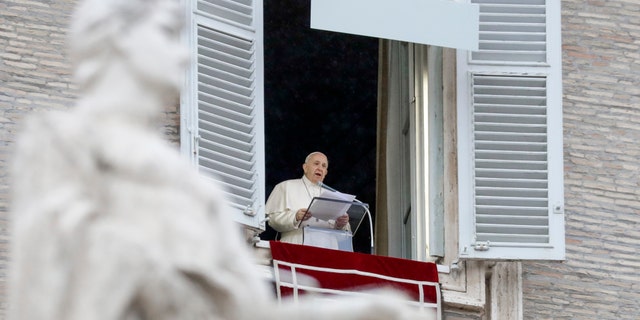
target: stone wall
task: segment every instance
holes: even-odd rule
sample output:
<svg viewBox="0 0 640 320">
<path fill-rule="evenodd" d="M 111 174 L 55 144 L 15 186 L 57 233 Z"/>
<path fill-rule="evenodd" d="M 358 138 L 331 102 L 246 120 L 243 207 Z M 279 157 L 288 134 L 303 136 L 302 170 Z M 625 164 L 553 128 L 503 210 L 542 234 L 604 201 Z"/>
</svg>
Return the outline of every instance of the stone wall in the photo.
<svg viewBox="0 0 640 320">
<path fill-rule="evenodd" d="M 640 1 L 630 1 L 562 0 L 563 58 L 565 196 L 567 260 L 560 263 L 524 263 L 524 319 L 637 319 L 640 308 L 640 210 L 640 78 Z"/>
</svg>

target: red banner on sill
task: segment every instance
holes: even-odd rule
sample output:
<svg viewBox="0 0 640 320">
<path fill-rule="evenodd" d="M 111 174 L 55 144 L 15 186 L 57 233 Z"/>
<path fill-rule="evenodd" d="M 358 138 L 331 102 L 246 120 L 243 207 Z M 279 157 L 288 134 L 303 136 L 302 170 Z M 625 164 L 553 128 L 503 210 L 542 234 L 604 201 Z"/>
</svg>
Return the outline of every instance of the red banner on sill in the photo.
<svg viewBox="0 0 640 320">
<path fill-rule="evenodd" d="M 296 272 L 315 278 L 321 288 L 348 291 L 358 291 L 375 288 L 392 287 L 402 291 L 414 301 L 428 303 L 439 303 L 437 264 L 397 258 L 341 251 L 287 243 L 271 240 L 270 245 L 273 259 L 279 261 L 296 264 Z M 291 288 L 280 286 L 281 294 L 285 296 L 293 293 Z M 328 268 L 336 271 L 316 270 L 308 270 L 305 266 L 313 268 Z M 283 270 L 291 271 L 291 267 L 283 265 L 277 267 Z M 424 300 L 420 301 L 420 286 L 422 289 Z"/>
</svg>

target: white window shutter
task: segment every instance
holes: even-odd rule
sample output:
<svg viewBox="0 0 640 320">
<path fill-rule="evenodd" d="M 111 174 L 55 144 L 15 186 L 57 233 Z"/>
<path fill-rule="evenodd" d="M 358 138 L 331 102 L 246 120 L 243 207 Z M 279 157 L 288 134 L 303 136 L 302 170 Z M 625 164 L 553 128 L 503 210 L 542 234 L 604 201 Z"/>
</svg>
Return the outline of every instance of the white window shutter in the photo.
<svg viewBox="0 0 640 320">
<path fill-rule="evenodd" d="M 563 174 L 560 1 L 530 0 L 470 0 L 480 7 L 480 42 L 478 51 L 471 52 L 459 50 L 458 55 L 458 128 L 459 187 L 459 253 L 461 258 L 477 259 L 542 260 L 563 260 L 565 255 L 564 232 Z"/>
<path fill-rule="evenodd" d="M 192 60 L 186 92 L 183 96 L 183 107 L 182 114 L 186 119 L 183 123 L 183 151 L 186 145 L 200 172 L 221 184 L 234 211 L 235 220 L 251 227 L 264 229 L 265 182 L 264 177 L 264 125 L 262 17 L 262 0 L 192 0 L 189 4 L 190 32 Z"/>
</svg>

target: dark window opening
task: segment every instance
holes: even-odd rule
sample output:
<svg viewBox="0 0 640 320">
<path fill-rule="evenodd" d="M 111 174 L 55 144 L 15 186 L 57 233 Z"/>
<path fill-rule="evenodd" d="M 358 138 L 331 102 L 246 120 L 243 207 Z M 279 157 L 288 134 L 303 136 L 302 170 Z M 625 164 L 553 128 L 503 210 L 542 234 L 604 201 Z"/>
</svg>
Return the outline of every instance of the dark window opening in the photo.
<svg viewBox="0 0 640 320">
<path fill-rule="evenodd" d="M 310 29 L 310 0 L 264 1 L 265 108 L 266 191 L 268 196 L 277 182 L 302 177 L 302 164 L 306 155 L 314 151 L 321 151 L 329 157 L 329 172 L 324 183 L 342 192 L 356 195 L 358 199 L 370 205 L 371 211 L 375 216 L 377 93 L 378 52 L 378 39 L 374 38 Z M 365 221 L 354 238 L 354 250 L 358 252 L 369 252 L 370 242 L 368 222 Z M 275 230 L 268 228 L 260 237 L 265 240 L 275 239 Z"/>
</svg>

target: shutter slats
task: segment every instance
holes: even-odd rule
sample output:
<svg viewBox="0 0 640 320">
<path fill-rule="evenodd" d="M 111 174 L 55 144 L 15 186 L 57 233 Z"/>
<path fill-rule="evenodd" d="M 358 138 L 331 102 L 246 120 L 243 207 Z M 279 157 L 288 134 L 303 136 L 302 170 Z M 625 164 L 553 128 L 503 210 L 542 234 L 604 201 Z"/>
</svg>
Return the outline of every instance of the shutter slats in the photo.
<svg viewBox="0 0 640 320">
<path fill-rule="evenodd" d="M 546 35 L 544 32 L 517 32 L 511 31 L 507 32 L 499 29 L 499 32 L 494 32 L 488 30 L 484 32 L 484 36 L 483 41 L 489 41 L 494 40 L 501 41 L 505 41 L 523 42 L 523 40 L 531 41 L 536 42 L 544 42 Z M 487 30 L 489 27 L 487 25 Z"/>
<path fill-rule="evenodd" d="M 487 234 L 491 233 L 496 236 L 513 235 L 541 235 L 546 237 L 548 230 L 548 226 L 532 225 L 502 225 L 490 224 L 478 223 L 479 234 L 480 234 L 482 238 L 482 234 Z M 488 235 L 486 239 L 489 239 Z"/>
<path fill-rule="evenodd" d="M 516 123 L 498 123 L 486 122 L 476 124 L 475 129 L 481 132 L 493 132 L 516 133 L 528 133 L 532 134 L 539 133 L 546 133 L 546 127 L 542 125 L 536 124 Z"/>
<path fill-rule="evenodd" d="M 477 233 L 477 241 L 489 241 L 493 246 L 494 242 L 490 240 L 492 239 L 499 242 L 508 243 L 518 243 L 537 244 L 541 244 L 545 245 L 549 243 L 549 236 L 539 235 L 513 234 L 484 233 Z"/>
<path fill-rule="evenodd" d="M 471 53 L 471 61 L 480 62 L 521 63 L 525 62 L 534 63 L 544 63 L 547 59 L 546 53 L 547 49 L 546 36 L 546 8 L 543 0 L 541 3 L 508 1 L 473 0 L 470 2 L 480 4 L 479 29 L 479 50 Z"/>
<path fill-rule="evenodd" d="M 211 125 L 204 123 L 200 123 L 201 127 L 201 135 L 200 139 L 203 145 L 211 144 L 212 145 L 220 145 L 229 148 L 250 153 L 253 148 L 252 135 L 248 135 L 231 129 L 220 126 Z M 242 167 L 240 163 L 238 167 Z"/>
<path fill-rule="evenodd" d="M 197 3 L 197 10 L 213 17 L 246 26 L 251 26 L 253 23 L 253 8 L 251 0 L 199 0 Z"/>
<path fill-rule="evenodd" d="M 489 13 L 480 11 L 480 31 L 482 31 L 483 25 L 507 25 L 511 24 L 521 26 L 529 26 L 533 28 L 538 27 L 544 26 L 544 15 L 521 14 L 513 13 L 509 14 Z"/>
<path fill-rule="evenodd" d="M 228 85 L 234 85 L 241 89 L 238 90 L 251 90 L 252 86 L 252 77 L 253 73 L 252 70 L 242 69 L 237 68 L 232 65 L 226 64 L 218 60 L 208 60 L 205 56 L 198 60 L 202 68 L 199 74 L 203 83 L 214 86 L 216 86 L 215 79 L 226 79 L 227 85 L 224 83 L 217 83 L 224 86 L 228 89 L 233 89 Z"/>
<path fill-rule="evenodd" d="M 475 93 L 476 95 L 474 101 L 482 108 L 482 104 L 491 103 L 495 105 L 513 104 L 528 105 L 539 105 L 545 101 L 545 98 L 534 94 L 539 91 L 535 89 L 528 90 L 531 92 L 527 92 L 524 90 L 520 90 L 520 92 L 516 92 L 517 88 L 512 88 L 513 92 L 507 93 L 496 92 L 495 94 L 490 94 L 482 91 L 482 87 L 477 87 Z"/>
<path fill-rule="evenodd" d="M 210 48 L 214 52 L 226 53 L 229 59 L 232 59 L 241 63 L 247 61 L 251 56 L 252 43 L 242 38 L 220 31 L 204 27 L 200 27 L 198 30 L 198 43 L 201 49 L 205 49 Z"/>
<path fill-rule="evenodd" d="M 514 4 L 513 1 L 488 1 L 478 0 L 473 3 L 482 3 L 480 11 L 487 13 L 493 13 L 500 14 L 498 13 L 509 14 L 529 14 L 544 15 L 545 10 L 544 5 L 544 0 L 538 4 L 526 3 Z"/>
<path fill-rule="evenodd" d="M 475 148 L 481 152 L 489 150 L 490 151 L 521 151 L 526 152 L 530 151 L 537 152 L 544 152 L 546 149 L 546 143 L 523 143 L 503 141 L 476 141 Z"/>
<path fill-rule="evenodd" d="M 247 95 L 240 93 L 223 89 L 223 88 L 212 86 L 202 82 L 200 82 L 199 87 L 201 91 L 198 97 L 198 101 L 205 103 L 209 103 L 213 105 L 220 105 L 215 102 L 221 102 L 220 106 L 221 105 L 234 106 L 243 106 L 250 107 L 253 102 L 253 96 Z M 224 102 L 228 102 L 225 104 Z"/>
<path fill-rule="evenodd" d="M 233 148 L 221 143 L 203 143 L 201 147 L 203 154 L 203 160 L 218 160 L 225 163 L 228 163 L 231 167 L 237 169 L 238 175 L 248 179 L 252 177 L 247 177 L 247 173 L 254 169 L 255 163 L 252 153 L 253 149 L 248 147 L 247 150 L 241 150 L 237 148 Z"/>
<path fill-rule="evenodd" d="M 516 208 L 512 207 L 495 205 L 476 206 L 476 219 L 483 217 L 490 220 L 492 216 L 502 216 L 506 217 L 515 216 L 520 218 L 548 220 L 548 212 L 546 208 L 520 206 Z M 495 218 L 489 222 L 495 223 L 501 220 L 505 221 L 504 224 L 510 224 L 506 219 Z"/>
<path fill-rule="evenodd" d="M 221 99 L 234 101 L 241 105 L 251 105 L 253 98 L 253 62 L 251 50 L 252 46 L 248 41 L 205 28 L 199 28 L 198 47 L 198 78 L 200 91 Z"/>
<path fill-rule="evenodd" d="M 510 40 L 514 40 L 514 33 L 523 36 L 516 38 L 520 41 L 525 38 L 529 38 L 538 41 L 544 41 L 546 38 L 546 27 L 544 24 L 536 23 L 522 24 L 500 23 L 491 23 L 483 24 L 481 23 L 479 27 L 480 29 L 480 40 L 494 40 L 499 39 Z"/>
<path fill-rule="evenodd" d="M 202 157 L 202 166 L 208 169 L 216 172 L 216 174 L 224 176 L 223 180 L 229 183 L 233 181 L 232 185 L 240 191 L 246 193 L 253 189 L 253 185 L 252 181 L 253 176 L 251 163 L 244 162 L 247 168 L 243 170 L 236 166 L 234 162 L 238 162 L 237 160 L 233 159 L 229 156 L 219 154 L 215 154 L 205 148 L 200 149 L 208 157 Z"/>
<path fill-rule="evenodd" d="M 222 180 L 227 183 L 229 189 L 234 193 L 245 197 L 246 198 L 250 198 L 253 193 L 253 184 L 251 180 L 252 176 L 250 171 L 240 172 L 234 167 L 226 165 L 222 162 L 213 162 L 212 159 L 204 159 L 203 166 L 211 172 L 223 178 Z M 249 177 L 242 179 L 238 173 L 243 173 Z"/>
<path fill-rule="evenodd" d="M 547 179 L 519 179 L 514 177 L 505 179 L 494 178 L 490 177 L 484 177 L 476 180 L 476 187 L 488 187 L 521 188 L 547 188 Z"/>
<path fill-rule="evenodd" d="M 497 75 L 476 73 L 472 75 L 472 89 L 474 141 L 474 193 L 476 218 L 475 231 L 477 241 L 488 241 L 493 244 L 520 243 L 544 243 L 549 237 L 547 210 L 549 206 L 548 189 L 547 131 L 546 80 L 544 76 L 529 76 Z"/>
<path fill-rule="evenodd" d="M 248 136 L 252 135 L 252 118 L 243 115 L 236 112 L 236 114 L 230 110 L 226 110 L 222 108 L 218 108 L 212 107 L 216 109 L 215 111 L 211 113 L 207 112 L 203 109 L 200 110 L 199 115 L 199 120 L 202 123 L 207 123 L 214 126 L 222 126 L 227 127 L 235 131 L 240 132 Z M 244 121 L 238 121 L 233 118 L 238 118 Z"/>
<path fill-rule="evenodd" d="M 511 104 L 488 104 L 476 103 L 476 110 L 480 113 L 486 110 L 486 112 L 500 114 L 510 114 L 515 115 L 520 114 L 525 115 L 529 114 L 534 115 L 545 115 L 547 109 L 543 106 L 534 106 Z"/>
<path fill-rule="evenodd" d="M 546 199 L 547 193 L 547 189 L 515 188 L 477 188 L 476 190 L 479 197 L 485 196 L 488 197 L 500 197 L 523 198 L 531 198 Z"/>
<path fill-rule="evenodd" d="M 506 52 L 486 51 L 477 51 L 472 53 L 473 58 L 474 60 L 495 61 L 506 61 L 514 63 L 539 62 L 545 61 L 543 57 L 539 54 L 528 52 L 512 52 L 504 53 Z"/>
<path fill-rule="evenodd" d="M 520 132 L 493 131 L 492 131 L 480 131 L 475 135 L 477 141 L 500 141 L 518 143 L 546 143 L 546 135 L 542 133 Z"/>
<path fill-rule="evenodd" d="M 546 179 L 546 171 L 538 170 L 539 171 L 520 170 L 494 169 L 478 169 L 475 171 L 476 179 L 480 180 L 484 178 L 489 179 Z M 524 184 L 522 187 L 526 187 Z"/>
<path fill-rule="evenodd" d="M 478 168 L 494 168 L 517 169 L 538 170 L 542 170 L 546 169 L 546 161 L 532 161 L 528 160 L 524 161 L 510 160 L 476 160 L 476 164 Z"/>
<path fill-rule="evenodd" d="M 244 87 L 251 87 L 252 74 L 252 70 L 241 68 L 217 59 L 211 59 L 208 57 L 202 56 L 197 60 L 201 66 L 200 75 L 215 78 L 219 78 L 223 77 L 228 79 L 229 82 L 235 83 Z"/>
<path fill-rule="evenodd" d="M 231 119 L 239 122 L 246 123 L 247 117 L 252 117 L 253 112 L 250 98 L 242 99 L 237 99 L 241 101 L 234 101 L 220 97 L 215 95 L 216 91 L 214 89 L 211 94 L 201 92 L 198 96 L 198 101 L 202 109 L 206 112 L 213 112 L 211 113 L 221 112 L 226 114 L 219 116 L 225 116 Z"/>
<path fill-rule="evenodd" d="M 235 85 L 231 82 L 220 78 L 214 78 L 207 76 L 199 75 L 200 85 L 202 92 L 220 98 L 236 102 L 242 105 L 249 105 L 253 99 L 251 88 L 243 87 Z"/>
<path fill-rule="evenodd" d="M 548 219 L 542 216 L 526 216 L 510 215 L 488 214 L 479 214 L 476 219 L 477 223 L 489 224 L 490 223 L 500 222 L 500 225 L 508 226 L 511 225 L 525 225 L 544 226 L 548 226 Z"/>
<path fill-rule="evenodd" d="M 534 161 L 546 161 L 546 152 L 533 152 L 529 150 L 525 152 L 521 152 L 512 150 L 503 151 L 491 150 L 484 150 L 475 152 L 475 159 L 479 161 L 484 159 L 505 160 L 511 160 L 516 161 L 521 160 Z"/>
<path fill-rule="evenodd" d="M 497 113 L 485 112 L 477 112 L 474 116 L 475 121 L 479 123 L 478 124 L 477 129 L 481 129 L 485 125 L 503 125 L 522 124 L 537 125 L 546 123 L 546 115 L 524 115 L 520 113 L 512 114 Z M 479 108 L 478 111 L 491 111 L 485 109 Z M 522 99 L 527 99 L 525 98 L 519 98 Z"/>
<path fill-rule="evenodd" d="M 495 53 L 499 54 L 503 51 L 508 51 L 512 54 L 528 54 L 532 53 L 538 56 L 545 54 L 545 42 L 533 41 L 507 41 L 503 39 L 499 39 L 495 41 L 489 41 L 485 39 L 479 42 L 479 48 L 487 53 Z"/>
<path fill-rule="evenodd" d="M 509 6 L 512 5 L 528 6 L 529 5 L 544 6 L 547 0 L 473 0 L 472 3 L 482 4 L 482 6 L 501 5 Z"/>
</svg>

